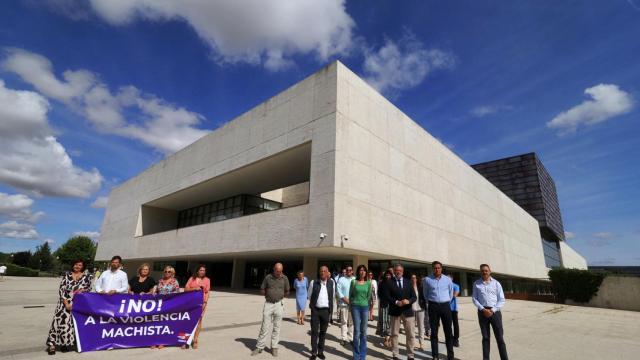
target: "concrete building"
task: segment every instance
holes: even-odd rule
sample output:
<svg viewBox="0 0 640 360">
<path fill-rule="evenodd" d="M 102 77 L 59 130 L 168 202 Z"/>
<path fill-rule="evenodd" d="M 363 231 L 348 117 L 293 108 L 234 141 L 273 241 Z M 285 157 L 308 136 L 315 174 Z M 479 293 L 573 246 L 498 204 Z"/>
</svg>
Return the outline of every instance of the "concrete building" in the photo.
<svg viewBox="0 0 640 360">
<path fill-rule="evenodd" d="M 412 271 L 424 272 L 435 259 L 443 262 L 459 279 L 464 290 L 468 287 L 480 263 L 490 263 L 495 272 L 516 283 L 547 278 L 547 272 L 538 221 L 341 63 L 335 62 L 151 167 L 113 190 L 106 211 L 96 258 L 105 261 L 115 254 L 123 256 L 131 274 L 142 261 L 152 262 L 154 271 L 160 271 L 165 264 L 173 264 L 182 276 L 199 263 L 207 263 L 215 286 L 255 287 L 275 261 L 284 262 L 286 272 L 292 275 L 300 268 L 314 278 L 319 264 L 327 264 L 334 270 L 346 264 L 367 264 L 376 272 L 400 260 Z"/>
</svg>

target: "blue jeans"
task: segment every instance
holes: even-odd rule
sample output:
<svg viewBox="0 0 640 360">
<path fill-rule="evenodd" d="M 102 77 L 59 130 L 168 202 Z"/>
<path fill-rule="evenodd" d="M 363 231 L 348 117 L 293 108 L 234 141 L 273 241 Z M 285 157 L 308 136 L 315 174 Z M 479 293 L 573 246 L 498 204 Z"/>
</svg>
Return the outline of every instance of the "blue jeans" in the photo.
<svg viewBox="0 0 640 360">
<path fill-rule="evenodd" d="M 369 306 L 363 306 L 353 305 L 351 308 L 354 326 L 353 349 L 353 360 L 363 360 L 366 358 L 367 346 L 367 333 L 369 309 Z"/>
</svg>

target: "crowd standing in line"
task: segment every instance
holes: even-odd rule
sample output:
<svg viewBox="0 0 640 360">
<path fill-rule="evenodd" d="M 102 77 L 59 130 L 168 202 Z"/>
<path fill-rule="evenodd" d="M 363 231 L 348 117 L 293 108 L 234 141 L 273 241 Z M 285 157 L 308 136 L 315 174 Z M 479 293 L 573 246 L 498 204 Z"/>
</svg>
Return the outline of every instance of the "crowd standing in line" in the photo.
<svg viewBox="0 0 640 360">
<path fill-rule="evenodd" d="M 432 264 L 432 274 L 421 279 L 416 273 L 405 278 L 403 265 L 399 264 L 388 268 L 377 282 L 373 273 L 363 265 L 359 265 L 353 277 L 353 267 L 347 266 L 333 277 L 326 266 L 321 266 L 316 279 L 310 281 L 301 270 L 292 284 L 296 292 L 296 316 L 298 324 L 303 325 L 308 300 L 310 310 L 311 360 L 325 359 L 325 345 L 327 329 L 332 320 L 334 305 L 337 309 L 341 346 L 351 346 L 353 360 L 366 360 L 368 345 L 367 335 L 368 321 L 374 321 L 373 308 L 378 305 L 376 335 L 383 337 L 383 346 L 390 349 L 392 358 L 399 359 L 400 354 L 399 345 L 400 327 L 404 327 L 407 359 L 414 359 L 416 348 L 424 350 L 424 339 L 430 338 L 432 359 L 439 358 L 438 332 L 441 325 L 445 336 L 447 359 L 454 359 L 454 347 L 460 347 L 457 297 L 460 293 L 460 286 L 454 282 L 452 275 L 443 275 L 443 264 L 436 260 Z M 59 288 L 59 298 L 46 342 L 47 353 L 53 355 L 58 349 L 63 352 L 76 349 L 74 327 L 71 313 L 74 294 L 92 291 L 92 275 L 86 271 L 84 260 L 73 261 L 73 266 L 62 278 Z M 483 263 L 480 267 L 481 278 L 474 282 L 472 290 L 472 301 L 477 310 L 478 322 L 482 336 L 483 359 L 489 360 L 490 346 L 490 329 L 493 329 L 501 360 L 509 360 L 504 339 L 501 310 L 505 304 L 504 292 L 500 283 L 492 277 L 489 265 Z M 118 293 L 164 295 L 180 292 L 180 286 L 175 277 L 175 268 L 165 266 L 161 279 L 157 282 L 151 277 L 149 264 L 143 263 L 137 270 L 137 275 L 127 280 L 127 275 L 122 269 L 122 258 L 114 255 L 108 268 L 94 282 L 95 292 L 110 295 Z M 262 314 L 262 323 L 252 356 L 261 354 L 266 347 L 270 347 L 272 356 L 277 357 L 284 306 L 283 299 L 289 295 L 290 285 L 281 263 L 275 263 L 272 272 L 263 279 L 261 291 L 265 299 Z M 199 265 L 185 284 L 184 291 L 201 291 L 203 295 L 203 310 L 191 343 L 193 349 L 198 349 L 198 339 L 211 288 L 205 265 Z M 418 347 L 414 346 L 417 335 Z M 164 346 L 152 346 L 160 349 Z"/>
</svg>

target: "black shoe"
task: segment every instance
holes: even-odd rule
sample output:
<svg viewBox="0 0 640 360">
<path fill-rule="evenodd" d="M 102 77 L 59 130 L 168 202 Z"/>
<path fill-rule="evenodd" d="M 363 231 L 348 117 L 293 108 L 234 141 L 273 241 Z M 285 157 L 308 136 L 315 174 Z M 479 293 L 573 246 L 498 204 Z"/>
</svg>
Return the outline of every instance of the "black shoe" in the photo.
<svg viewBox="0 0 640 360">
<path fill-rule="evenodd" d="M 317 354 L 319 355 L 317 355 L 319 359 L 323 360 L 326 359 L 326 358 L 323 352 L 319 353 Z"/>
<path fill-rule="evenodd" d="M 316 355 L 312 354 L 309 358 L 311 360 L 316 360 Z"/>
<path fill-rule="evenodd" d="M 48 355 L 55 355 L 56 352 L 55 347 L 49 347 L 51 348 L 47 348 L 47 351 Z"/>
<path fill-rule="evenodd" d="M 454 340 L 453 346 L 456 347 L 460 347 L 459 341 L 458 340 Z"/>
<path fill-rule="evenodd" d="M 69 350 L 70 349 L 66 346 L 62 346 L 60 349 L 61 352 L 63 353 L 67 353 Z"/>
</svg>

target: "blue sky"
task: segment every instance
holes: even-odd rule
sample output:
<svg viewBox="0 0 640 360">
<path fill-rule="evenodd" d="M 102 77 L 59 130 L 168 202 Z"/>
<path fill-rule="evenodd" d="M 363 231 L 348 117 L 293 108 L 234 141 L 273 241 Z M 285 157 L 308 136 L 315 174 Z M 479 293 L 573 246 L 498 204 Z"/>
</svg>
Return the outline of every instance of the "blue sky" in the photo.
<svg viewBox="0 0 640 360">
<path fill-rule="evenodd" d="M 469 163 L 476 163 L 535 150 L 556 181 L 568 242 L 593 265 L 640 265 L 640 161 L 640 65 L 640 0 L 499 2 L 495 1 L 318 2 L 314 1 L 276 2 L 251 0 L 183 6 L 184 1 L 28 0 L 0 2 L 0 217 L 0 252 L 27 250 L 47 241 L 55 248 L 76 232 L 99 237 L 105 199 L 110 189 L 187 144 L 306 77 L 336 58 L 366 79 L 406 113 Z"/>
</svg>

